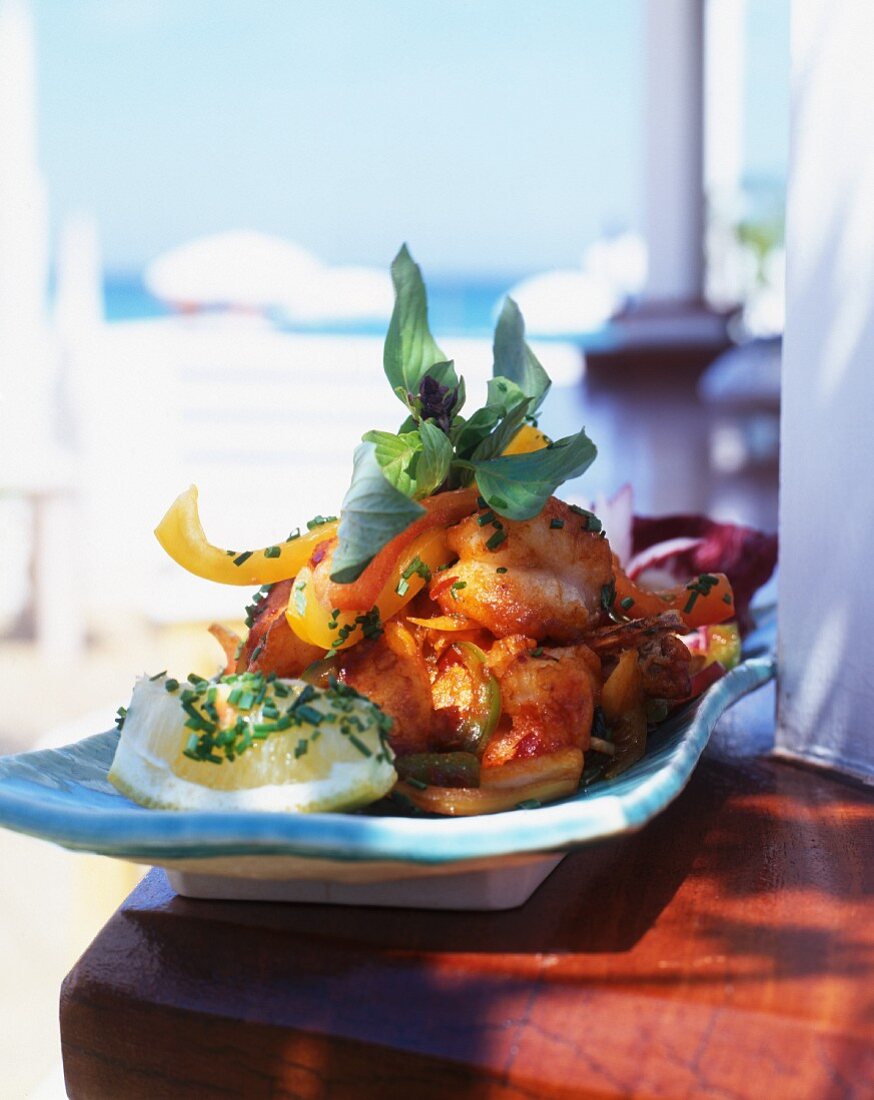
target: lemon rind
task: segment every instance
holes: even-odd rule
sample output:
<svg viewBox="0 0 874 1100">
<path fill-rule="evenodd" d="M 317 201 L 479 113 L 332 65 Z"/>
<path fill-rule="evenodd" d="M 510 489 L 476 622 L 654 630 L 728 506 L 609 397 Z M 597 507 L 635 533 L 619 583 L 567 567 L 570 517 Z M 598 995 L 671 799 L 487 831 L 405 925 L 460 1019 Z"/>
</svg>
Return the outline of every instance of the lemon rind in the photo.
<svg viewBox="0 0 874 1100">
<path fill-rule="evenodd" d="M 165 766 L 158 767 L 144 755 L 131 748 L 121 737 L 107 778 L 120 793 L 144 806 L 174 810 L 300 812 L 344 811 L 359 808 L 383 797 L 394 785 L 397 775 L 392 764 L 374 760 L 366 763 L 335 762 L 327 776 L 313 781 L 263 785 L 227 791 L 216 790 L 178 777 Z"/>
</svg>

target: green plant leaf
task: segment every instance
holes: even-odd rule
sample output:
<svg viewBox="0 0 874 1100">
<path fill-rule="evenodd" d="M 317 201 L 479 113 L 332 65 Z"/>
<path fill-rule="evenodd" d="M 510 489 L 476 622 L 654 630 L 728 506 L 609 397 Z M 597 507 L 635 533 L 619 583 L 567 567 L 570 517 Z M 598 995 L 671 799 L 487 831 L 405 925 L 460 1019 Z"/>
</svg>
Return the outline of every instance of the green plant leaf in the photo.
<svg viewBox="0 0 874 1100">
<path fill-rule="evenodd" d="M 395 291 L 395 302 L 384 346 L 384 370 L 393 390 L 402 389 L 404 393 L 416 393 L 421 379 L 437 364 L 441 364 L 441 372 L 445 377 L 447 360 L 431 334 L 428 324 L 426 289 L 419 269 L 404 244 L 391 265 L 391 273 Z M 453 376 L 455 370 L 448 364 Z"/>
<path fill-rule="evenodd" d="M 340 583 L 350 583 L 357 579 L 376 554 L 393 538 L 425 513 L 425 509 L 398 490 L 387 480 L 376 456 L 376 445 L 370 441 L 362 443 L 356 448 L 352 481 L 343 501 L 338 536 L 338 545 L 334 555 L 331 579 Z"/>
<path fill-rule="evenodd" d="M 523 317 L 515 301 L 508 296 L 505 301 L 495 329 L 493 347 L 494 360 L 493 373 L 495 377 L 502 376 L 515 383 L 525 396 L 533 400 L 528 415 L 533 415 L 541 405 L 551 385 L 548 375 L 524 339 L 525 330 Z"/>
<path fill-rule="evenodd" d="M 505 377 L 500 376 L 491 379 L 488 384 L 488 407 L 500 410 L 502 415 L 500 423 L 493 433 L 481 441 L 473 453 L 472 461 L 484 461 L 499 456 L 524 424 L 535 405 L 535 398 L 526 396 L 518 385 Z"/>
<path fill-rule="evenodd" d="M 443 431 L 430 421 L 424 421 L 419 425 L 420 451 L 415 469 L 415 496 L 420 499 L 430 495 L 441 486 L 448 476 L 453 456 L 452 444 Z"/>
<path fill-rule="evenodd" d="M 416 488 L 415 461 L 422 448 L 422 440 L 418 431 L 411 431 L 401 434 L 373 430 L 368 432 L 362 437 L 364 442 L 374 443 L 374 454 L 385 477 L 392 485 L 406 496 L 413 498 Z"/>
<path fill-rule="evenodd" d="M 491 433 L 500 421 L 502 414 L 499 408 L 488 405 L 476 411 L 462 426 L 455 437 L 455 448 L 457 456 L 464 459 L 471 457 L 477 448 Z"/>
<path fill-rule="evenodd" d="M 487 381 L 487 405 L 500 410 L 505 414 L 514 410 L 529 397 L 516 382 L 503 375 L 496 375 Z"/>
<path fill-rule="evenodd" d="M 560 484 L 583 473 L 590 466 L 598 451 L 583 429 L 575 435 L 558 440 L 545 449 L 525 454 L 500 457 L 473 463 L 480 493 L 494 511 L 510 519 L 525 520 L 537 515 Z"/>
</svg>

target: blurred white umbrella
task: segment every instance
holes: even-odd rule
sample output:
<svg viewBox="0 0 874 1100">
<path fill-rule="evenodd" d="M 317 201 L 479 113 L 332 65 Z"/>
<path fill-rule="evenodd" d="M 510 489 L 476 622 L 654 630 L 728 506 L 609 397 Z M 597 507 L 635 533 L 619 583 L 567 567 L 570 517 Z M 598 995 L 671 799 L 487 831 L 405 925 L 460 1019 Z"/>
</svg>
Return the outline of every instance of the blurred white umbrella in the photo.
<svg viewBox="0 0 874 1100">
<path fill-rule="evenodd" d="M 334 320 L 381 319 L 390 316 L 393 301 L 392 284 L 387 274 L 367 267 L 329 267 L 296 243 L 253 231 L 231 231 L 192 241 L 158 257 L 145 269 L 145 284 L 154 296 L 178 308 L 194 309 L 224 307 L 241 309 L 276 310 L 290 320 L 301 323 L 314 323 Z"/>
<path fill-rule="evenodd" d="M 573 336 L 599 329 L 616 311 L 622 301 L 607 281 L 581 270 L 568 269 L 549 272 L 525 279 L 510 290 L 509 294 L 517 303 L 524 317 L 528 334 L 534 336 Z"/>
</svg>

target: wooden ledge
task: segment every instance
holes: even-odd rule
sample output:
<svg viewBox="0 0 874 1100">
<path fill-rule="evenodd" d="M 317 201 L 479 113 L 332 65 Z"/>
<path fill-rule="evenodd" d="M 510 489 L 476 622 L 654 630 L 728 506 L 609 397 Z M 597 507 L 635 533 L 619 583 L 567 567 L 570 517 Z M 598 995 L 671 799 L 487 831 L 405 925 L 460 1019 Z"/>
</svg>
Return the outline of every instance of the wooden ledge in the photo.
<svg viewBox="0 0 874 1100">
<path fill-rule="evenodd" d="M 161 872 L 153 871 L 112 918 L 65 981 L 61 996 L 61 1031 L 67 1087 L 72 1098 L 247 1097 L 365 1098 L 698 1096 L 822 1098 L 866 1095 L 874 1076 L 872 1036 L 874 941 L 874 799 L 867 789 L 757 753 L 734 729 L 717 736 L 683 795 L 641 833 L 569 855 L 524 908 L 504 913 L 450 913 L 195 901 L 175 897 Z"/>
</svg>

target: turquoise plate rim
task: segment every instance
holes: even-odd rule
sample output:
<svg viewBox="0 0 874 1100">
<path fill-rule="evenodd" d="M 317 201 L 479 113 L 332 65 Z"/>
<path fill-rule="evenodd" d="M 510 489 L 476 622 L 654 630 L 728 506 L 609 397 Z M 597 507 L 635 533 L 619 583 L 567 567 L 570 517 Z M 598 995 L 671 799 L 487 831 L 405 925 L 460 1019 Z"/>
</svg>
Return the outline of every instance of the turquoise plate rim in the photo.
<svg viewBox="0 0 874 1100">
<path fill-rule="evenodd" d="M 773 656 L 750 657 L 711 687 L 690 711 L 667 721 L 653 736 L 646 756 L 616 780 L 593 785 L 563 800 L 535 809 L 510 811 L 490 816 L 445 819 L 344 814 L 287 814 L 248 811 L 232 813 L 148 810 L 131 803 L 111 787 L 105 777 L 117 737 L 115 730 L 98 734 L 66 747 L 0 757 L 0 826 L 47 840 L 71 849 L 152 862 L 227 856 L 281 855 L 342 861 L 382 861 L 437 864 L 564 849 L 639 829 L 671 803 L 685 787 L 721 714 L 737 700 L 769 681 L 776 674 Z"/>
</svg>

